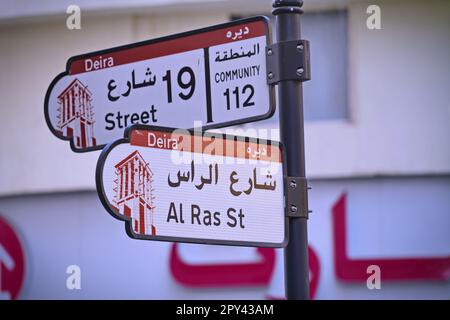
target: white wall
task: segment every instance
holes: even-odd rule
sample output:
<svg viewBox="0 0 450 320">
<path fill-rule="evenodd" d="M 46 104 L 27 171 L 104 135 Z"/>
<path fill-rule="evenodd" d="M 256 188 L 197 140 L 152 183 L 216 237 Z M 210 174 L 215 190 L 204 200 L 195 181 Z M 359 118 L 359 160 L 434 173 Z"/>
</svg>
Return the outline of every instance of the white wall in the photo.
<svg viewBox="0 0 450 320">
<path fill-rule="evenodd" d="M 382 30 L 367 30 L 366 25 L 366 4 L 354 4 L 349 7 L 349 54 L 350 122 L 323 122 L 306 125 L 306 138 L 307 172 L 313 177 L 332 177 L 378 175 L 437 174 L 450 172 L 450 94 L 448 87 L 450 80 L 450 62 L 448 58 L 450 51 L 450 39 L 447 34 L 450 27 L 450 1 L 378 1 L 382 14 Z"/>
<path fill-rule="evenodd" d="M 83 12 L 96 14 L 124 12 L 131 13 L 172 13 L 176 12 L 189 13 L 210 11 L 212 10 L 226 12 L 231 12 L 235 14 L 253 13 L 257 12 L 268 11 L 272 3 L 272 0 L 165 0 L 94 0 L 79 0 L 75 3 L 81 8 Z M 0 22 L 8 23 L 16 21 L 38 20 L 43 18 L 46 19 L 50 16 L 54 17 L 63 14 L 68 6 L 74 4 L 72 0 L 61 0 L 57 1 L 49 0 L 32 1 L 24 0 L 3 0 L 0 4 Z M 342 7 L 346 5 L 350 2 L 356 2 L 362 0 L 312 0 L 305 3 L 303 7 L 307 10 L 317 10 Z"/>
</svg>

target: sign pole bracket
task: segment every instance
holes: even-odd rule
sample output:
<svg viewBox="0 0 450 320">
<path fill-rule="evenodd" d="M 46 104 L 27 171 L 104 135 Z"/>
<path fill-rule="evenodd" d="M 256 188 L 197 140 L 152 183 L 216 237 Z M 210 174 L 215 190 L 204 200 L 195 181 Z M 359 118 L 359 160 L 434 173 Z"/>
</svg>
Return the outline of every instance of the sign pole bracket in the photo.
<svg viewBox="0 0 450 320">
<path fill-rule="evenodd" d="M 310 210 L 308 210 L 308 190 L 312 188 L 308 187 L 307 179 L 303 177 L 285 177 L 285 181 L 287 193 L 287 217 L 292 218 L 301 218 L 308 219 L 309 217 Z"/>
<path fill-rule="evenodd" d="M 267 71 L 267 81 L 269 85 L 273 85 L 283 81 L 291 80 L 306 81 L 311 79 L 310 68 L 310 45 L 308 40 L 290 40 L 276 43 L 266 47 Z"/>
</svg>

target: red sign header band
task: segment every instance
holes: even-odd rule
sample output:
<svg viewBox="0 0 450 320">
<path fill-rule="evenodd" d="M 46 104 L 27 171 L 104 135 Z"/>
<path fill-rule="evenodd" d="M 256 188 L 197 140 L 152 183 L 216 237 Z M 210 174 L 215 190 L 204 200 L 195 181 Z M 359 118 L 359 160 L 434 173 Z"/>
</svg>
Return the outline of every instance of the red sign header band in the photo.
<svg viewBox="0 0 450 320">
<path fill-rule="evenodd" d="M 139 146 L 150 148 L 174 150 L 220 156 L 225 156 L 237 158 L 263 161 L 282 162 L 282 156 L 280 146 L 269 141 L 252 141 L 228 139 L 224 138 L 222 134 L 200 135 L 187 133 L 151 130 L 132 130 L 130 138 L 130 145 Z"/>
<path fill-rule="evenodd" d="M 118 48 L 114 51 L 108 52 L 104 54 L 94 54 L 89 57 L 84 56 L 71 62 L 69 69 L 70 75 L 103 69 L 154 58 L 208 47 L 266 35 L 268 31 L 267 24 L 263 21 L 257 21 L 210 31 L 203 31 L 182 37 L 166 40 L 157 41 L 147 44 L 138 45 L 134 47 Z"/>
</svg>

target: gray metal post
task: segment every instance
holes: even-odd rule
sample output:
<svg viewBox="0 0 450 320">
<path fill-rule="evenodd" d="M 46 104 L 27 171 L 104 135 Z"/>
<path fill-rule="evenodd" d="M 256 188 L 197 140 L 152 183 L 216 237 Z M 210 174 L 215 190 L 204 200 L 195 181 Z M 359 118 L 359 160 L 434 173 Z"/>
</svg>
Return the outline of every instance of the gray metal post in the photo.
<svg viewBox="0 0 450 320">
<path fill-rule="evenodd" d="M 297 80 L 285 80 L 278 83 L 279 114 L 280 118 L 281 140 L 285 146 L 287 166 L 287 176 L 305 178 L 304 124 L 302 82 Z M 309 300 L 309 277 L 308 254 L 307 223 L 307 217 L 290 217 L 289 222 L 289 242 L 284 251 L 285 259 L 285 282 L 287 299 L 302 300 Z M 272 14 L 276 16 L 277 42 L 301 39 L 300 17 L 302 12 L 303 1 L 285 0 L 274 0 L 273 5 L 273 10 Z M 291 60 L 284 63 L 290 64 Z"/>
</svg>

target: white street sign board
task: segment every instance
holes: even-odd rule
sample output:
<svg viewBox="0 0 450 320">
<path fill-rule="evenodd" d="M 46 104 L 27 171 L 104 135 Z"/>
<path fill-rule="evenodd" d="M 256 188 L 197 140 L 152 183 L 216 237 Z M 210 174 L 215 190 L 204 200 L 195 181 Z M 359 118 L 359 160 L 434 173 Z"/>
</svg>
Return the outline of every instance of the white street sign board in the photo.
<svg viewBox="0 0 450 320">
<path fill-rule="evenodd" d="M 274 112 L 274 89 L 267 84 L 265 48 L 270 42 L 268 19 L 264 17 L 255 17 L 161 38 L 73 57 L 68 60 L 66 71 L 55 78 L 48 89 L 45 101 L 45 114 L 48 126 L 57 137 L 70 141 L 72 150 L 79 152 L 101 149 L 105 145 L 122 137 L 125 127 L 135 124 L 144 124 L 162 127 L 191 128 L 198 127 L 200 122 L 204 129 L 215 128 L 269 118 Z"/>
<path fill-rule="evenodd" d="M 139 239 L 270 247 L 284 247 L 287 240 L 286 228 L 287 222 L 285 212 L 282 151 L 278 142 L 223 135 L 216 133 L 206 133 L 140 126 L 133 126 L 125 132 L 126 137 L 107 146 L 103 151 L 98 162 L 96 175 L 97 190 L 102 203 L 110 214 L 119 219 L 126 221 L 126 229 L 129 236 Z"/>
</svg>

